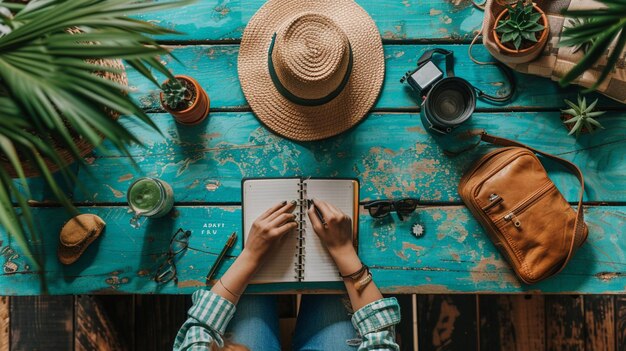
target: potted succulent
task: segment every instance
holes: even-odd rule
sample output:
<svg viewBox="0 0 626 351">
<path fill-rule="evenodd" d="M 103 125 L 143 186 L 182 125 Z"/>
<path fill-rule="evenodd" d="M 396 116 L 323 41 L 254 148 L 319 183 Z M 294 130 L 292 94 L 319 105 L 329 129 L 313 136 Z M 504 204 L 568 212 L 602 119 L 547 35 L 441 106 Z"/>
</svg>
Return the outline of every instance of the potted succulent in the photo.
<svg viewBox="0 0 626 351">
<path fill-rule="evenodd" d="M 511 57 L 510 63 L 518 63 L 527 62 L 532 60 L 539 56 L 548 40 L 549 26 L 547 18 L 544 12 L 535 3 L 518 0 L 516 4 L 512 5 L 506 5 L 506 8 L 497 16 L 492 29 L 495 43 L 504 55 Z"/>
<path fill-rule="evenodd" d="M 567 128 L 570 131 L 568 135 L 575 134 L 576 138 L 583 133 L 592 132 L 598 128 L 605 128 L 597 121 L 593 118 L 600 116 L 606 112 L 594 111 L 598 101 L 597 99 L 592 103 L 588 105 L 585 97 L 579 95 L 576 104 L 566 99 L 563 101 L 570 107 L 569 109 L 561 110 L 561 118 Z"/>
<path fill-rule="evenodd" d="M 203 121 L 209 113 L 210 101 L 208 96 L 204 89 L 200 86 L 196 80 L 190 77 L 182 75 L 176 75 L 174 79 L 168 79 L 162 84 L 160 96 L 161 103 L 165 110 L 172 114 L 178 123 L 192 125 L 197 124 Z"/>
</svg>

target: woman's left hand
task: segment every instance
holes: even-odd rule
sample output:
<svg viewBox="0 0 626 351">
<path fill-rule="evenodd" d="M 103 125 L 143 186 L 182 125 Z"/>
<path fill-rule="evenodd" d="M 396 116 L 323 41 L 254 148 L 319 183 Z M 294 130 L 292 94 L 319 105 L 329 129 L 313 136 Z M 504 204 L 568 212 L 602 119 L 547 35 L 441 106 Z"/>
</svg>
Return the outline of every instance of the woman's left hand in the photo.
<svg viewBox="0 0 626 351">
<path fill-rule="evenodd" d="M 295 202 L 284 202 L 276 205 L 269 209 L 253 222 L 244 250 L 248 252 L 248 256 L 253 260 L 256 265 L 260 265 L 266 259 L 267 255 L 278 241 L 285 235 L 296 229 L 298 225 L 296 221 L 293 212 L 296 207 Z"/>
</svg>

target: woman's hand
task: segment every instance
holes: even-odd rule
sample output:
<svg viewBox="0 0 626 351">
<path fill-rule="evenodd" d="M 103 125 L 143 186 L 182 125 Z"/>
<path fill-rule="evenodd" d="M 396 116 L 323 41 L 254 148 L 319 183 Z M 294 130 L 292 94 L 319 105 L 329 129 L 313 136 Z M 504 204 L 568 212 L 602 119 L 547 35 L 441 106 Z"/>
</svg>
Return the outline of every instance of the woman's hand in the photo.
<svg viewBox="0 0 626 351">
<path fill-rule="evenodd" d="M 313 205 L 308 208 L 308 215 L 316 233 L 328 250 L 342 276 L 347 276 L 353 274 L 361 269 L 362 264 L 352 243 L 352 225 L 350 217 L 345 214 L 331 204 L 321 200 L 314 200 Z M 368 282 L 364 287 L 356 288 L 356 281 L 351 278 L 345 277 L 344 282 L 354 311 L 358 310 L 370 303 L 378 300 L 383 297 L 373 281 Z M 318 217 L 315 208 L 319 209 L 322 219 Z"/>
<path fill-rule="evenodd" d="M 269 209 L 264 213 L 253 223 L 245 245 L 244 249 L 227 271 L 213 286 L 211 291 L 223 297 L 236 304 L 248 285 L 253 276 L 274 246 L 282 237 L 298 227 L 295 221 L 295 215 L 292 213 L 296 206 L 296 201 L 288 203 L 284 202 L 276 205 Z"/>
<path fill-rule="evenodd" d="M 331 255 L 341 273 L 346 274 L 352 273 L 361 267 L 360 261 L 353 246 L 352 227 L 352 222 L 350 218 L 340 210 L 331 204 L 321 200 L 315 199 L 312 203 L 307 212 L 311 223 L 316 233 Z M 317 215 L 315 208 L 319 209 L 322 219 Z"/>
<path fill-rule="evenodd" d="M 249 258 L 253 260 L 256 265 L 260 265 L 277 242 L 285 235 L 296 229 L 298 225 L 295 221 L 295 214 L 292 213 L 296 207 L 296 201 L 280 203 L 269 209 L 258 218 L 253 223 L 245 245 L 245 250 Z"/>
</svg>

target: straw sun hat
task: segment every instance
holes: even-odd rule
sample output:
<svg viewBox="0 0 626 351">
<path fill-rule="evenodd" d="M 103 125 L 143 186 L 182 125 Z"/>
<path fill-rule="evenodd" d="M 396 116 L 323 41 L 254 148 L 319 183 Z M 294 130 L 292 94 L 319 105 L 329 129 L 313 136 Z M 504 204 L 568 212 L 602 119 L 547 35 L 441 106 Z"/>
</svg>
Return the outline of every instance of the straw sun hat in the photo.
<svg viewBox="0 0 626 351">
<path fill-rule="evenodd" d="M 270 129 L 286 138 L 302 141 L 318 140 L 333 136 L 347 130 L 362 120 L 375 103 L 383 83 L 385 63 L 381 39 L 376 25 L 366 12 L 352 0 L 269 0 L 258 11 L 249 22 L 244 32 L 238 59 L 238 71 L 243 91 L 252 109 L 260 120 Z"/>
</svg>

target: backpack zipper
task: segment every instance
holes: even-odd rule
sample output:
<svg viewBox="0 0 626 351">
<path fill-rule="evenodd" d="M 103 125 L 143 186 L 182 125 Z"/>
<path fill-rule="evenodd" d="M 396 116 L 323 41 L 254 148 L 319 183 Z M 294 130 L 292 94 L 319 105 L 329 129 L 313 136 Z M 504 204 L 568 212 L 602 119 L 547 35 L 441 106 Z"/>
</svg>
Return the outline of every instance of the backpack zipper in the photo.
<svg viewBox="0 0 626 351">
<path fill-rule="evenodd" d="M 482 208 L 482 209 L 484 212 L 488 212 L 494 207 L 502 203 L 504 200 L 502 197 L 497 194 L 494 193 L 490 195 L 488 201 L 489 199 L 490 203 Z"/>
<path fill-rule="evenodd" d="M 522 224 L 520 220 L 517 216 L 525 211 L 529 207 L 536 202 L 545 195 L 556 186 L 549 180 L 548 182 L 538 189 L 527 199 L 523 201 L 512 209 L 502 218 L 495 222 L 497 223 L 503 221 L 511 221 L 516 228 L 520 228 Z"/>
</svg>

